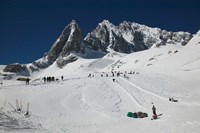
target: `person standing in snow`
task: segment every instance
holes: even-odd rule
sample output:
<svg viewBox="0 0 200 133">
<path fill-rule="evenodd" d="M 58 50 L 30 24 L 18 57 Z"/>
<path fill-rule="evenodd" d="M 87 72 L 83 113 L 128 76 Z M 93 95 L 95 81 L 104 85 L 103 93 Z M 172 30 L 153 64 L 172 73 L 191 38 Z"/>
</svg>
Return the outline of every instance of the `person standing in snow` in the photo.
<svg viewBox="0 0 200 133">
<path fill-rule="evenodd" d="M 156 108 L 153 104 L 152 110 L 154 115 L 158 115 L 156 113 Z"/>
<path fill-rule="evenodd" d="M 1 85 L 0 90 L 2 88 L 3 82 L 1 82 L 0 85 Z"/>
<path fill-rule="evenodd" d="M 28 78 L 26 78 L 26 85 L 30 85 L 29 84 L 30 79 Z"/>
<path fill-rule="evenodd" d="M 46 77 L 43 77 L 44 83 L 46 83 Z"/>
</svg>

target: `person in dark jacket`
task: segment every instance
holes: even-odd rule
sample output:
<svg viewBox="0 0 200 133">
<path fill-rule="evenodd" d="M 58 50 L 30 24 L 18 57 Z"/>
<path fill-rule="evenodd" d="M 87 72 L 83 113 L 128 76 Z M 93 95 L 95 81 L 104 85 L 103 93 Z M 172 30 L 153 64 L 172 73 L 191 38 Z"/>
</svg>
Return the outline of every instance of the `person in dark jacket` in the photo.
<svg viewBox="0 0 200 133">
<path fill-rule="evenodd" d="M 30 85 L 29 84 L 30 79 L 28 78 L 26 78 L 26 85 Z"/>
<path fill-rule="evenodd" d="M 156 108 L 153 104 L 152 110 L 154 115 L 158 115 L 156 113 Z"/>
</svg>

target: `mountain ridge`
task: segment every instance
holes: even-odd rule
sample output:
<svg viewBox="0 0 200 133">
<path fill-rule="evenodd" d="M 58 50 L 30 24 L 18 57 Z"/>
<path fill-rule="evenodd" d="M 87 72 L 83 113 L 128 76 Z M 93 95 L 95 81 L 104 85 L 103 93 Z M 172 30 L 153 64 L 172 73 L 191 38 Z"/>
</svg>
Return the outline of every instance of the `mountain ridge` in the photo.
<svg viewBox="0 0 200 133">
<path fill-rule="evenodd" d="M 108 20 L 104 20 L 96 26 L 96 28 L 87 34 L 85 38 L 83 38 L 81 29 L 78 25 L 75 20 L 72 20 L 64 29 L 59 37 L 53 44 L 48 52 L 44 54 L 44 56 L 40 59 L 35 61 L 30 65 L 28 69 L 32 72 L 37 71 L 40 69 L 46 68 L 51 65 L 55 62 L 57 63 L 58 67 L 63 68 L 67 63 L 73 62 L 77 60 L 77 54 L 82 57 L 86 54 L 88 50 L 93 51 L 94 55 L 96 52 L 101 53 L 101 57 L 106 54 L 111 50 L 117 52 L 129 54 L 130 53 L 149 49 L 149 48 L 162 46 L 165 45 L 180 45 L 185 46 L 193 36 L 191 33 L 187 32 L 180 31 L 178 32 L 174 32 L 163 30 L 159 28 L 154 28 L 144 25 L 139 24 L 134 22 L 130 22 L 124 21 L 117 26 L 116 26 Z"/>
</svg>

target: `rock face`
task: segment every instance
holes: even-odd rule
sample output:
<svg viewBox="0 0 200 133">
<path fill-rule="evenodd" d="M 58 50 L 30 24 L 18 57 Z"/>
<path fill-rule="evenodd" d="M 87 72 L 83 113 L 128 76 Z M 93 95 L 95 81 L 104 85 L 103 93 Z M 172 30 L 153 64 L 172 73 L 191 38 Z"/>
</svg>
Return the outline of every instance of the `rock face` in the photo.
<svg viewBox="0 0 200 133">
<path fill-rule="evenodd" d="M 63 58 L 63 57 L 60 56 L 57 60 L 57 62 L 56 62 L 58 67 L 62 68 L 64 66 L 69 63 L 76 61 L 78 58 L 74 55 L 70 55 L 72 54 L 68 55 L 68 56 Z"/>
<path fill-rule="evenodd" d="M 10 72 L 17 73 L 19 75 L 25 76 L 29 76 L 30 75 L 28 70 L 26 66 L 25 65 L 15 64 L 9 64 L 11 65 L 7 65 L 3 70 L 5 72 Z"/>
<path fill-rule="evenodd" d="M 81 47 L 82 38 L 82 34 L 80 29 L 76 22 L 73 20 L 70 24 L 66 26 L 61 35 L 53 45 L 50 50 L 47 54 L 47 58 L 50 63 L 53 63 L 59 56 L 61 57 L 65 57 L 67 56 L 73 51 L 78 53 L 80 51 Z"/>
<path fill-rule="evenodd" d="M 98 24 L 98 25 L 92 32 L 88 34 L 84 40 L 85 45 L 89 48 L 96 50 L 100 50 L 105 52 L 110 48 L 117 52 L 128 53 L 144 50 L 149 48 L 153 46 L 159 46 L 169 44 L 176 44 L 185 45 L 192 38 L 192 34 L 191 34 L 187 32 L 170 32 L 157 28 L 153 28 L 143 25 L 139 25 L 141 24 L 127 22 L 125 21 L 117 26 L 114 25 L 107 20 L 102 21 L 104 22 Z"/>
<path fill-rule="evenodd" d="M 43 59 L 33 62 L 33 65 L 39 68 L 45 68 L 52 64 L 56 61 L 59 67 L 61 67 L 72 61 L 73 60 L 70 58 L 72 57 L 68 57 L 72 52 L 79 53 L 81 49 L 82 40 L 82 34 L 81 30 L 76 22 L 74 20 L 69 24 L 67 25 L 60 36 L 53 45 L 49 51 L 43 58 Z M 69 61 L 67 60 L 71 60 L 71 61 Z"/>
<path fill-rule="evenodd" d="M 78 53 L 80 51 L 82 39 L 82 34 L 80 29 L 76 22 L 73 20 L 70 24 L 66 26 L 61 35 L 53 45 L 50 50 L 47 54 L 47 58 L 50 63 L 52 63 L 59 57 L 65 57 L 69 55 L 71 51 L 72 53 L 73 51 Z"/>
</svg>

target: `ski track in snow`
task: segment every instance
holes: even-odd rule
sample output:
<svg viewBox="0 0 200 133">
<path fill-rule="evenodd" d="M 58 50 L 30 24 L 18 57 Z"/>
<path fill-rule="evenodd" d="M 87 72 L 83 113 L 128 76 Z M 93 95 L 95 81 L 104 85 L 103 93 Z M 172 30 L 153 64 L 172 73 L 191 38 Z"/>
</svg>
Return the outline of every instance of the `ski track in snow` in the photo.
<svg viewBox="0 0 200 133">
<path fill-rule="evenodd" d="M 139 107 L 142 107 L 142 105 L 135 97 L 135 96 L 130 93 L 128 92 L 130 91 L 126 91 L 128 90 L 123 87 L 121 87 L 123 86 L 119 84 L 117 80 L 116 83 L 118 83 L 119 86 L 125 94 L 129 97 L 130 97 L 130 98 L 134 103 L 135 104 Z"/>
<path fill-rule="evenodd" d="M 121 79 L 125 81 L 131 85 L 134 87 L 132 88 L 135 88 L 143 92 L 158 98 L 163 100 L 167 100 L 168 102 L 168 98 L 165 98 L 158 95 L 154 93 L 148 91 L 144 89 L 133 83 L 126 79 L 122 78 Z"/>
<path fill-rule="evenodd" d="M 140 95 L 146 95 L 144 93 L 149 94 L 149 95 L 157 98 L 161 100 L 167 101 L 168 103 L 169 99 L 161 96 L 152 92 L 146 90 L 131 82 L 127 79 L 120 77 L 121 79 L 131 85 L 132 85 L 132 92 L 134 89 L 138 89 L 134 91 L 136 92 L 140 92 L 139 91 L 145 92 L 142 94 Z M 191 103 L 179 101 L 178 103 L 185 106 L 200 106 L 200 104 L 199 103 L 191 102 L 193 103 L 189 102 Z M 146 98 L 138 98 L 141 100 L 135 100 L 138 101 L 145 99 Z M 153 97 L 151 100 L 152 102 Z M 148 95 L 147 97 L 149 97 Z M 144 103 L 143 101 L 142 103 Z M 140 105 L 142 105 L 141 103 Z"/>
<path fill-rule="evenodd" d="M 130 97 L 134 97 L 133 99 L 135 102 L 137 106 L 141 108 L 141 107 L 147 110 L 150 106 L 153 99 L 151 96 L 149 99 L 149 95 L 151 94 L 141 91 L 141 89 L 139 89 L 128 82 L 122 78 L 120 77 L 118 81 L 117 79 L 117 83 L 125 90 L 128 95 L 130 95 Z"/>
</svg>

